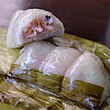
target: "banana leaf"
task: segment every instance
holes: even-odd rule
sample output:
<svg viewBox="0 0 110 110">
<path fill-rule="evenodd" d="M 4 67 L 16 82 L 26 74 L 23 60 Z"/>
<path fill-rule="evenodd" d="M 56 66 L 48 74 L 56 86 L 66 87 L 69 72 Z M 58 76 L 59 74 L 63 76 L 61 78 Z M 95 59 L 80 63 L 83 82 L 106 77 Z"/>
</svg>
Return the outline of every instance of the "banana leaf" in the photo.
<svg viewBox="0 0 110 110">
<path fill-rule="evenodd" d="M 108 105 L 108 104 L 105 100 L 105 103 L 104 101 L 99 109 L 100 110 L 110 110 L 110 105 Z"/>
<path fill-rule="evenodd" d="M 15 74 L 13 75 L 12 73 L 12 78 L 13 77 L 19 78 L 32 83 L 33 84 L 37 85 L 41 87 L 45 90 L 47 90 L 47 86 L 49 88 L 48 91 L 50 91 L 54 93 L 57 93 L 58 89 L 56 85 L 61 85 L 60 83 L 62 83 L 62 89 L 61 94 L 63 96 L 59 98 L 62 98 L 64 96 L 68 99 L 73 101 L 74 102 L 78 104 L 78 102 L 80 106 L 84 106 L 86 108 L 95 109 L 99 107 L 100 102 L 103 92 L 103 88 L 89 83 L 78 80 L 75 80 L 74 85 L 73 83 L 74 87 L 70 90 L 68 89 L 69 87 L 68 83 L 69 84 L 71 82 L 69 78 L 65 78 L 65 79 L 64 81 L 62 76 L 62 80 L 58 80 L 57 76 L 49 76 L 48 78 L 48 74 L 46 77 L 46 75 L 44 76 L 42 72 L 38 71 L 33 69 L 34 70 L 30 69 L 32 70 L 28 71 L 25 70 L 24 74 L 19 74 L 15 75 Z M 56 82 L 53 81 L 53 78 L 56 79 Z M 10 75 L 11 77 L 11 74 L 9 74 Z M 62 82 L 63 79 L 63 84 Z M 40 77 L 39 75 L 40 73 Z M 38 92 L 37 94 L 39 94 Z"/>
<path fill-rule="evenodd" d="M 74 85 L 71 90 L 69 90 L 69 86 L 68 84 L 70 83 L 70 79 L 69 78 L 65 78 L 64 82 L 63 80 L 62 88 L 62 92 L 61 94 L 67 98 L 71 100 L 77 102 L 75 103 L 80 103 L 84 106 L 91 109 L 91 108 L 93 109 L 97 109 L 99 106 L 100 101 L 102 96 L 103 90 L 103 88 L 89 83 L 83 81 L 77 80 L 75 80 L 73 85 Z"/>
<path fill-rule="evenodd" d="M 0 29 L 0 73 L 3 72 L 5 73 L 9 71 L 10 69 L 10 65 L 15 61 L 19 54 L 20 49 L 8 49 L 6 46 L 6 36 L 7 30 L 5 29 Z"/>
<path fill-rule="evenodd" d="M 99 110 L 110 110 L 110 106 L 107 106 L 101 109 Z"/>
<path fill-rule="evenodd" d="M 39 110 L 41 108 L 45 110 L 48 110 L 49 107 L 49 110 L 57 110 L 52 108 L 59 108 L 59 110 L 64 110 L 63 104 L 62 103 L 59 99 L 48 95 L 42 92 L 41 91 L 40 89 L 36 88 L 36 89 L 29 86 L 28 83 L 24 83 L 26 82 L 19 79 L 13 80 L 15 79 L 13 79 L 9 76 L 3 74 L 2 76 L 1 74 L 0 81 L 0 102 L 4 104 L 2 107 L 1 106 L 0 104 L 0 107 L 3 108 L 0 110 L 5 109 L 3 110 L 8 110 L 7 106 L 8 108 L 9 106 L 9 109 L 15 110 L 19 109 L 17 110 Z M 5 81 L 4 79 L 5 77 Z"/>
<path fill-rule="evenodd" d="M 13 72 L 11 73 L 10 72 L 10 76 L 11 74 L 13 75 L 13 77 L 15 77 L 25 80 L 34 84 L 44 89 L 57 94 L 61 91 L 61 87 L 60 89 L 62 83 L 63 77 L 64 76 L 55 75 L 57 74 L 53 74 L 47 75 L 49 74 L 44 74 L 40 71 L 36 69 L 37 70 L 33 69 L 27 70 L 23 69 L 22 72 L 18 72 L 21 71 L 20 68 L 20 66 L 15 64 L 12 64 L 11 67 L 10 71 Z M 17 71 L 17 73 L 14 72 Z M 13 73 L 15 74 L 13 74 L 12 73 Z"/>
<path fill-rule="evenodd" d="M 55 96 L 54 94 L 50 94 L 46 91 L 42 89 L 37 86 L 36 86 L 33 84 L 23 80 L 17 78 L 13 78 L 9 76 L 6 76 L 5 80 L 18 89 L 18 90 L 34 100 L 38 102 L 39 103 L 35 106 L 37 109 L 37 107 L 41 108 L 40 107 L 47 109 L 45 110 L 78 110 L 76 109 L 81 110 L 86 110 L 86 109 L 81 107 L 81 106 L 79 107 L 74 104 L 73 103 L 66 100 L 66 101 L 60 99 L 59 96 Z M 29 110 L 33 109 L 31 110 L 35 110 L 32 108 L 30 109 Z M 41 106 L 36 106 L 39 105 Z"/>
<path fill-rule="evenodd" d="M 29 110 L 36 110 L 38 108 L 42 107 L 39 103 L 39 102 L 29 97 L 25 94 L 17 89 L 17 88 L 10 84 L 4 81 L 4 78 L 0 80 L 2 80 L 0 83 L 0 101 L 3 103 L 5 103 L 11 106 L 18 108 L 22 108 L 22 110 L 26 110 L 24 109 Z M 5 110 L 7 110 L 6 108 Z"/>
<path fill-rule="evenodd" d="M 55 106 L 58 106 L 59 109 L 63 108 L 63 106 L 61 102 L 62 101 L 60 101 L 56 98 L 52 97 L 54 98 L 47 96 L 49 95 L 46 95 L 39 90 L 40 89 L 35 89 L 35 88 L 33 89 L 30 87 L 25 84 L 27 83 L 24 83 L 21 81 L 17 79 L 17 81 L 6 75 L 6 76 L 3 74 L 1 74 L 0 81 L 0 102 L 5 103 L 3 107 L 2 107 L 3 109 L 8 110 L 6 105 L 11 105 L 9 106 L 10 110 L 12 108 L 16 110 L 18 108 L 20 110 L 37 110 L 39 108 L 43 108 L 47 109 L 49 107 L 51 108 L 50 110 L 52 110 L 53 107 L 54 109 L 55 108 L 54 105 L 55 103 Z M 19 81 L 19 83 L 16 82 Z M 4 80 L 5 77 L 5 82 Z M 60 102 L 61 104 L 59 104 Z M 65 109 L 61 109 L 63 110 Z M 9 79 L 10 78 L 12 79 Z M 10 83 L 7 83 L 8 82 Z M 57 101 L 58 100 L 58 103 Z"/>
<path fill-rule="evenodd" d="M 11 106 L 7 104 L 3 103 L 0 102 L 0 110 L 27 110 L 25 109 L 20 108 L 12 106 Z"/>
<path fill-rule="evenodd" d="M 46 40 L 58 46 L 65 46 L 77 48 L 79 50 L 83 52 L 87 50 L 95 54 L 100 57 L 105 65 L 105 66 L 109 73 L 110 75 L 110 49 L 107 47 L 101 44 L 91 41 L 81 38 L 79 38 L 79 37 L 67 34 L 65 34 L 56 38 L 51 38 Z M 7 49 L 6 46 L 6 42 L 5 44 L 7 30 L 5 29 L 1 29 L 0 32 L 0 73 L 8 73 L 10 69 L 10 65 L 14 62 L 19 55 L 19 53 L 20 49 Z M 38 97 L 38 96 L 37 94 L 35 99 L 35 95 L 29 93 L 33 92 L 32 93 L 34 92 L 30 91 L 32 92 L 29 91 L 24 93 L 24 91 L 19 91 L 22 92 L 27 96 L 28 96 L 33 99 L 33 95 L 34 96 L 34 100 L 36 101 Z M 57 106 L 54 106 L 53 107 L 56 107 L 57 110 L 63 110 L 64 108 L 64 104 L 63 106 L 63 107 L 61 106 L 61 109 L 57 108 L 58 104 L 61 105 L 62 105 L 64 103 L 60 104 L 60 103 L 64 101 L 64 99 L 59 102 L 58 102 Z M 28 79 L 35 84 L 36 78 L 33 76 L 30 77 L 32 78 Z M 74 110 L 79 106 L 80 106 L 80 103 L 77 107 L 74 103 L 73 105 L 75 105 L 71 108 Z M 49 109 L 52 110 L 56 109 L 54 108 L 54 109 L 50 106 Z M 26 89 L 25 90 L 25 91 L 29 89 L 28 88 Z M 61 97 L 60 96 L 60 99 L 58 98 L 60 101 Z M 79 110 L 82 108 L 78 108 Z M 14 86 L 16 87 L 15 84 Z M 40 98 L 42 98 L 41 96 Z M 31 71 L 30 72 L 31 74 Z M 25 75 L 24 76 L 25 78 Z M 22 80 L 22 77 L 21 78 Z M 50 88 L 51 90 L 51 87 Z M 35 91 L 35 88 L 34 89 Z"/>
</svg>

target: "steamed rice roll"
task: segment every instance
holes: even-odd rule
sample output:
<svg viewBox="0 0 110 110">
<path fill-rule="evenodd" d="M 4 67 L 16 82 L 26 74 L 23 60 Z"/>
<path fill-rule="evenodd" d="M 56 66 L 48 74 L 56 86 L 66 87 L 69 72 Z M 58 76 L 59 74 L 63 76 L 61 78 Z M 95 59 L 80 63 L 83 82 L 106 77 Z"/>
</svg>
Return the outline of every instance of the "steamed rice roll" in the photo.
<svg viewBox="0 0 110 110">
<path fill-rule="evenodd" d="M 11 19 L 11 20 L 8 31 L 7 38 L 7 47 L 10 48 L 17 48 L 22 46 L 28 42 L 41 40 L 44 39 L 51 37 L 56 36 L 62 35 L 64 32 L 64 27 L 61 21 L 57 18 L 50 12 L 40 9 L 30 9 L 26 10 L 19 10 L 16 12 L 15 13 Z"/>
<path fill-rule="evenodd" d="M 33 68 L 35 69 L 39 69 L 42 63 L 42 61 L 44 61 L 46 57 L 55 47 L 55 46 L 50 43 L 42 41 L 38 42 L 35 42 L 27 44 L 21 51 L 21 54 L 18 58 L 15 63 L 16 64 L 20 65 L 20 68 L 25 69 L 29 69 Z"/>
<path fill-rule="evenodd" d="M 75 59 L 79 57 L 81 54 L 81 52 L 80 52 L 76 49 L 65 47 L 56 47 L 55 49 L 51 51 L 43 62 L 41 66 L 41 71 L 45 74 L 54 74 L 62 76 L 64 76 L 65 73 L 69 66 L 73 63 Z"/>
<path fill-rule="evenodd" d="M 80 56 L 69 68 L 66 72 L 65 77 L 62 84 L 62 95 L 71 100 L 75 101 L 79 101 L 84 104 L 88 106 L 93 109 L 98 106 L 101 102 L 102 100 L 103 102 L 105 98 L 109 96 L 110 90 L 109 84 L 110 86 L 109 76 L 106 70 L 105 69 L 103 64 L 100 58 L 93 54 L 89 52 L 86 52 Z"/>
</svg>

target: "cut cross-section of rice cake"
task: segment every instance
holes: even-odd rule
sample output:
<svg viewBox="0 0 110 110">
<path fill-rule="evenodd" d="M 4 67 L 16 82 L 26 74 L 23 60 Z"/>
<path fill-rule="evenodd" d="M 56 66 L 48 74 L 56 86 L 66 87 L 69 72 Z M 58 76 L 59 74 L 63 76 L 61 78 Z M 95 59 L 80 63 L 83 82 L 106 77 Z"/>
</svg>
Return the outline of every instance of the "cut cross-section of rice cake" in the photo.
<svg viewBox="0 0 110 110">
<path fill-rule="evenodd" d="M 50 12 L 46 11 L 42 9 L 28 9 L 26 10 L 19 10 L 16 12 L 15 13 L 12 17 L 10 23 L 7 35 L 7 47 L 10 48 L 16 48 L 21 47 L 25 44 L 29 42 L 36 41 L 48 38 L 50 37 L 62 35 L 64 32 L 64 27 L 61 21 Z"/>
</svg>

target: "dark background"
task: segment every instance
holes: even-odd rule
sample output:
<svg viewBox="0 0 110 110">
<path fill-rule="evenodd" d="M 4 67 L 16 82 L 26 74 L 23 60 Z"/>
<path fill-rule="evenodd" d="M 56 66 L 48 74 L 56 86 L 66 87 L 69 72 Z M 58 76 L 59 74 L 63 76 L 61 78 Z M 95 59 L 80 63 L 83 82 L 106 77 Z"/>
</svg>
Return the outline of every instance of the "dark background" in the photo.
<svg viewBox="0 0 110 110">
<path fill-rule="evenodd" d="M 10 18 L 14 12 L 18 9 L 37 8 L 42 8 L 46 10 L 50 11 L 56 16 L 64 23 L 66 30 L 66 32 L 72 34 L 92 40 L 102 43 L 110 47 L 110 0 L 0 0 L 0 26 L 3 27 L 8 27 Z"/>
</svg>

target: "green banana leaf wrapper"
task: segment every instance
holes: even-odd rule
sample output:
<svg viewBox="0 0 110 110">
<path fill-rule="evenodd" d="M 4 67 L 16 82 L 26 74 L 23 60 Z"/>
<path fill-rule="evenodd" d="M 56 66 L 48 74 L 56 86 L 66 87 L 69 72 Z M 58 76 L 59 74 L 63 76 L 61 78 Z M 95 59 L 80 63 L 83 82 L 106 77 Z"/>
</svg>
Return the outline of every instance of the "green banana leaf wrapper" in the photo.
<svg viewBox="0 0 110 110">
<path fill-rule="evenodd" d="M 10 76 L 6 75 L 5 78 L 5 83 L 3 80 L 3 83 L 8 84 L 8 88 L 6 85 L 6 89 L 4 93 L 6 96 L 8 92 L 9 93 L 9 89 L 10 91 L 14 91 L 12 92 L 15 93 L 17 92 L 17 95 L 18 93 L 17 98 L 20 100 L 16 100 L 16 94 L 10 94 L 8 95 L 10 96 L 9 100 L 13 100 L 14 104 L 12 103 L 6 102 L 6 103 L 14 106 L 17 107 L 26 108 L 23 110 L 27 109 L 32 110 L 41 110 L 39 109 L 46 110 L 78 110 L 76 109 L 82 110 L 86 110 L 85 108 L 81 108 L 68 101 L 64 101 L 59 98 L 59 97 L 54 95 L 50 95 L 49 93 L 38 87 L 30 83 L 17 78 L 11 78 Z M 10 87 L 12 87 L 15 89 L 10 89 Z M 19 95 L 19 94 L 23 94 L 24 95 Z M 28 105 L 28 106 L 25 105 L 29 104 Z M 5 98 L 4 100 L 6 100 Z M 9 83 L 6 83 L 7 82 Z M 26 98 L 28 99 L 25 99 Z"/>
<path fill-rule="evenodd" d="M 67 98 L 77 103 L 80 103 L 84 106 L 91 109 L 98 109 L 99 104 L 103 93 L 103 88 L 89 83 L 83 81 L 77 80 L 74 81 L 73 83 L 74 83 L 72 88 L 73 89 L 69 90 L 69 86 L 68 84 L 70 83 L 70 79 L 69 78 L 65 78 L 62 84 L 62 90 L 61 94 Z"/>
<path fill-rule="evenodd" d="M 21 71 L 19 74 L 19 72 L 15 74 L 13 74 L 13 76 L 19 78 L 30 82 L 44 89 L 54 93 L 57 94 L 62 91 L 61 90 L 62 81 L 64 77 L 62 76 L 61 76 L 54 74 L 49 74 L 51 75 L 44 74 L 40 71 L 36 69 L 37 70 L 33 69 L 30 69 L 32 70 L 23 70 L 21 74 Z M 11 69 L 9 70 L 14 71 L 12 70 L 16 71 L 20 71 L 18 70 L 20 67 L 21 66 L 14 64 L 12 64 L 11 67 Z"/>
<path fill-rule="evenodd" d="M 5 72 L 5 73 L 9 71 L 10 70 L 10 66 L 12 63 L 13 62 L 16 60 L 19 54 L 20 49 L 8 49 L 6 46 L 6 36 L 7 30 L 5 29 L 0 29 L 0 72 Z"/>
<path fill-rule="evenodd" d="M 96 54 L 96 55 L 100 57 L 105 65 L 105 66 L 109 73 L 110 75 L 110 49 L 107 47 L 101 44 L 91 41 L 71 35 L 67 34 L 64 34 L 64 35 L 54 38 L 47 39 L 47 41 L 48 41 L 58 46 L 65 46 L 77 48 L 79 50 L 83 52 L 87 50 L 91 52 Z M 6 36 L 7 30 L 5 29 L 1 29 L 0 32 L 0 73 L 4 73 L 5 74 L 9 72 L 10 70 L 10 65 L 16 60 L 19 55 L 19 53 L 20 49 L 7 49 L 6 46 Z M 53 103 L 55 104 L 50 104 L 50 106 L 48 106 L 48 109 L 51 110 L 64 110 L 65 108 L 63 104 L 63 101 L 67 99 L 63 99 L 62 97 L 63 96 L 55 98 L 58 100 L 59 104 Z M 36 95 L 37 99 L 32 93 L 31 95 L 31 91 L 26 92 L 27 89 L 28 91 L 28 88 L 23 90 L 26 90 L 24 91 L 19 90 L 25 95 L 28 96 L 36 101 L 37 101 L 36 108 L 39 107 L 39 100 L 37 100 L 38 96 L 39 95 Z M 82 99 L 78 99 L 79 101 L 75 100 L 79 103 L 77 103 L 78 106 L 72 103 L 73 104 L 68 103 L 68 101 L 66 102 L 70 105 L 68 106 L 72 106 L 72 110 L 81 109 L 88 109 L 88 108 L 80 106 L 83 103 L 79 104 L 80 103 Z M 49 85 L 51 81 L 49 81 L 49 84 L 43 85 L 41 84 L 45 83 L 40 82 L 41 86 L 45 88 L 46 86 L 47 88 L 52 90 L 52 92 L 56 92 L 54 88 L 50 88 L 52 87 Z M 32 75 L 29 80 L 31 82 L 32 82 L 34 85 L 37 79 L 38 78 L 34 78 L 36 77 Z M 96 103 L 96 106 L 100 98 L 101 94 L 101 92 L 100 91 L 98 98 L 95 99 Z M 21 76 L 17 78 L 19 78 L 24 80 L 26 75 Z M 62 78 L 58 81 L 58 85 L 61 86 Z M 87 93 L 89 92 L 87 88 L 85 91 L 85 93 Z M 13 85 L 18 91 L 19 89 L 15 86 L 17 85 Z M 39 76 L 42 76 L 40 72 L 36 71 L 39 73 Z M 48 81 L 44 79 L 48 78 L 46 76 L 43 80 Z M 46 93 L 45 97 L 49 97 Z M 77 83 L 79 84 L 80 82 L 81 81 L 77 81 Z M 100 88 L 96 88 L 99 89 L 102 91 L 102 89 Z M 46 100 L 43 99 L 45 103 Z M 22 109 L 22 104 L 20 106 Z M 102 108 L 106 109 L 104 105 L 104 107 Z M 42 81 L 40 80 L 37 82 Z M 35 90 L 35 89 L 36 88 L 32 89 Z M 42 99 L 42 97 L 39 98 Z M 110 107 L 108 106 L 106 106 L 106 107 Z M 59 109 L 58 107 L 59 107 L 61 108 Z M 29 110 L 31 110 L 30 107 Z M 1 92 L 2 94 L 2 89 Z M 83 92 L 82 94 L 84 95 Z M 8 104 L 10 105 L 9 102 Z M 63 106 L 59 106 L 60 105 L 61 105 Z M 84 82 L 83 84 L 85 84 Z M 11 84 L 10 86 L 12 86 Z M 33 108 L 32 110 L 34 110 Z M 30 72 L 31 74 L 31 71 Z M 33 96 L 35 97 L 32 97 Z M 77 100 L 77 97 L 76 98 Z M 54 106 L 51 106 L 52 105 Z M 53 107 L 55 108 L 52 108 Z"/>
<path fill-rule="evenodd" d="M 18 108 L 19 110 L 21 107 L 21 110 L 29 110 L 27 109 L 31 110 L 35 110 L 42 107 L 40 103 L 36 100 L 35 100 L 22 92 L 21 91 L 17 89 L 18 88 L 10 84 L 5 81 L 4 82 L 5 75 L 4 78 L 1 78 L 0 87 L 0 98 L 1 96 L 0 100 L 1 102 L 7 104 L 11 106 L 14 106 L 12 107 L 16 109 L 15 110 Z M 14 83 L 15 83 L 14 79 L 13 82 Z M 9 109 L 4 109 L 7 110 Z M 5 105 L 4 106 L 5 108 Z"/>
<path fill-rule="evenodd" d="M 37 70 L 32 69 L 29 71 L 25 70 L 23 74 L 16 74 L 16 75 L 11 73 L 10 72 L 10 77 L 11 75 L 12 74 L 12 77 L 14 77 L 22 79 L 31 83 L 40 87 L 45 90 L 48 90 L 50 93 L 50 95 L 52 91 L 54 93 L 58 95 L 59 95 L 59 98 L 63 98 L 62 97 L 70 100 L 81 106 L 86 107 L 84 108 L 97 109 L 99 106 L 100 102 L 103 92 L 103 88 L 86 82 L 78 80 L 74 80 L 76 81 L 72 83 L 75 85 L 73 86 L 72 90 L 67 89 L 69 88 L 70 79 L 65 77 L 64 80 L 62 79 L 64 78 L 56 75 L 54 75 L 52 74 L 51 76 L 45 75 L 41 72 Z M 14 65 L 12 66 L 16 68 L 16 65 Z M 58 92 L 61 94 L 57 94 Z M 63 83 L 61 82 L 63 81 Z M 12 69 L 13 71 L 13 68 Z"/>
<path fill-rule="evenodd" d="M 7 104 L 3 103 L 0 102 L 0 110 L 27 110 L 25 109 L 20 108 L 12 106 L 11 106 Z"/>
</svg>

